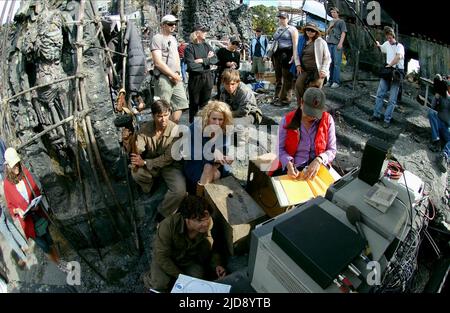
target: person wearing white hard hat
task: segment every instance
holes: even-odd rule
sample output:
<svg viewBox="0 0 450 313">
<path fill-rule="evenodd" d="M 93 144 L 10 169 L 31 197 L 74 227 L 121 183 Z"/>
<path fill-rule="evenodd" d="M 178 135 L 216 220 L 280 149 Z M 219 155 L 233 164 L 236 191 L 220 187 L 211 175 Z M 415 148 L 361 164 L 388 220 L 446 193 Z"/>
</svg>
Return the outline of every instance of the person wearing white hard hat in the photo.
<svg viewBox="0 0 450 313">
<path fill-rule="evenodd" d="M 14 148 L 7 148 L 4 155 L 5 163 L 5 167 L 4 192 L 6 204 L 12 217 L 18 219 L 23 229 L 26 239 L 32 238 L 35 242 L 44 252 L 50 260 L 57 264 L 62 271 L 67 271 L 65 262 L 60 261 L 60 258 L 54 244 L 48 228 L 49 224 L 48 218 L 40 205 L 36 205 L 26 216 L 25 212 L 33 199 L 39 197 L 41 193 L 33 177 L 26 167 L 22 164 L 20 156 Z"/>
<path fill-rule="evenodd" d="M 26 252 L 28 252 L 28 247 L 27 243 L 14 224 L 10 222 L 9 218 L 7 218 L 7 213 L 5 209 L 4 203 L 3 190 L 3 184 L 4 174 L 3 169 L 4 157 L 3 157 L 6 147 L 3 140 L 0 137 L 0 153 L 1 151 L 0 159 L 1 163 L 0 178 L 1 197 L 0 214 L 0 233 L 13 252 L 14 252 L 16 257 L 13 258 L 22 269 L 26 264 Z"/>
</svg>

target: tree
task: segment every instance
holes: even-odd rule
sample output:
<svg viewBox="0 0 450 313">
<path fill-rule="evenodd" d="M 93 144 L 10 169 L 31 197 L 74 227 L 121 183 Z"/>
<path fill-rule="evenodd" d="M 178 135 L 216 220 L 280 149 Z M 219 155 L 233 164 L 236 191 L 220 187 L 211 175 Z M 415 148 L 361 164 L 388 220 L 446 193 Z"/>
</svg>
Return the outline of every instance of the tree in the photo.
<svg viewBox="0 0 450 313">
<path fill-rule="evenodd" d="M 269 7 L 264 5 L 259 5 L 250 8 L 252 16 L 252 23 L 254 28 L 258 27 L 262 29 L 263 32 L 271 37 L 276 30 L 277 26 L 277 18 L 276 16 L 278 12 L 277 8 L 273 6 Z"/>
</svg>

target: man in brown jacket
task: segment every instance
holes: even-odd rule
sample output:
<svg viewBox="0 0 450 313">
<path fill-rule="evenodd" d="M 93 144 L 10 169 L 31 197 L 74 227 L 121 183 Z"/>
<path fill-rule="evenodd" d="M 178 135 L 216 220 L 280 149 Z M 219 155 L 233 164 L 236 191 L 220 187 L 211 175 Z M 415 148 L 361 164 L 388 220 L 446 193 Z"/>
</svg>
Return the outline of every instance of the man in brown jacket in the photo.
<svg viewBox="0 0 450 313">
<path fill-rule="evenodd" d="M 211 234 L 212 224 L 212 220 L 211 216 L 212 210 L 201 198 L 194 196 L 188 196 L 182 203 L 177 213 L 163 220 L 159 225 L 153 247 L 153 256 L 151 266 L 151 288 L 164 292 L 169 291 L 179 274 L 183 274 L 195 277 L 201 279 L 206 279 L 223 278 L 226 273 L 224 268 L 221 264 L 222 259 L 219 251 L 222 251 L 214 240 Z"/>
<path fill-rule="evenodd" d="M 124 145 L 131 156 L 132 177 L 145 193 L 149 193 L 151 190 L 156 177 L 161 176 L 167 184 L 168 190 L 158 208 L 159 213 L 165 217 L 175 212 L 181 202 L 186 194 L 186 188 L 185 179 L 181 169 L 181 164 L 173 159 L 171 152 L 174 142 L 179 138 L 176 129 L 177 125 L 170 120 L 171 108 L 169 103 L 164 100 L 158 100 L 153 103 L 151 108 L 153 117 L 153 120 L 143 125 L 134 142 L 130 141 L 130 134 L 126 128 L 124 129 L 123 138 Z"/>
</svg>

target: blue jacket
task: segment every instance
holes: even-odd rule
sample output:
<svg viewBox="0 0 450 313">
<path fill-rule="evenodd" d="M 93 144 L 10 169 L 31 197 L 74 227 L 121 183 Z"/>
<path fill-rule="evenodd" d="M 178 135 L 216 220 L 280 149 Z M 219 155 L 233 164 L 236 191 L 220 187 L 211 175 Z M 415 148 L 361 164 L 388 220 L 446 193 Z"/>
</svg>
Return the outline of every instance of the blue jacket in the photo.
<svg viewBox="0 0 450 313">
<path fill-rule="evenodd" d="M 205 158 L 204 151 L 205 146 L 211 139 L 207 137 L 203 137 L 203 130 L 201 124 L 194 122 L 189 127 L 191 139 L 190 146 L 190 152 L 189 159 L 184 159 L 183 171 L 185 175 L 188 190 L 195 190 L 195 187 L 200 179 L 205 165 L 208 164 L 214 164 L 214 160 L 208 160 Z M 222 146 L 215 145 L 211 146 L 211 155 L 215 148 L 221 151 L 225 156 L 228 151 L 229 141 L 225 133 L 220 143 Z M 227 164 L 220 167 L 221 177 L 228 176 L 231 172 L 231 167 Z M 201 139 L 201 145 L 195 141 Z M 201 135 L 201 138 L 196 138 L 196 135 Z"/>
<path fill-rule="evenodd" d="M 267 55 L 267 51 L 268 41 L 266 36 L 262 35 L 261 35 L 259 40 L 262 48 L 261 55 L 262 57 L 266 57 Z M 257 41 L 256 37 L 252 39 L 250 47 L 250 57 L 253 58 L 257 42 Z"/>
<path fill-rule="evenodd" d="M 301 63 L 301 58 L 304 46 L 305 46 L 306 41 L 306 37 L 303 35 L 299 34 L 297 47 L 298 55 L 299 58 Z M 290 72 L 296 77 L 297 74 L 295 62 L 293 62 L 290 69 Z"/>
</svg>

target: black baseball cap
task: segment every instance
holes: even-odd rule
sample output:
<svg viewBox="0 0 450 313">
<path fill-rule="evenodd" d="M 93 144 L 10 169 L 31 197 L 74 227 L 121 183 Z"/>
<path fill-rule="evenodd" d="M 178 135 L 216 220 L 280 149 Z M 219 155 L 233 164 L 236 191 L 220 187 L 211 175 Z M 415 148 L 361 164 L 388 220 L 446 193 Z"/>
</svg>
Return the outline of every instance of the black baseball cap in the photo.
<svg viewBox="0 0 450 313">
<path fill-rule="evenodd" d="M 199 25 L 195 25 L 194 27 L 194 31 L 198 31 L 207 32 L 210 30 L 208 26 L 207 28 L 207 26 L 198 24 Z"/>
</svg>

